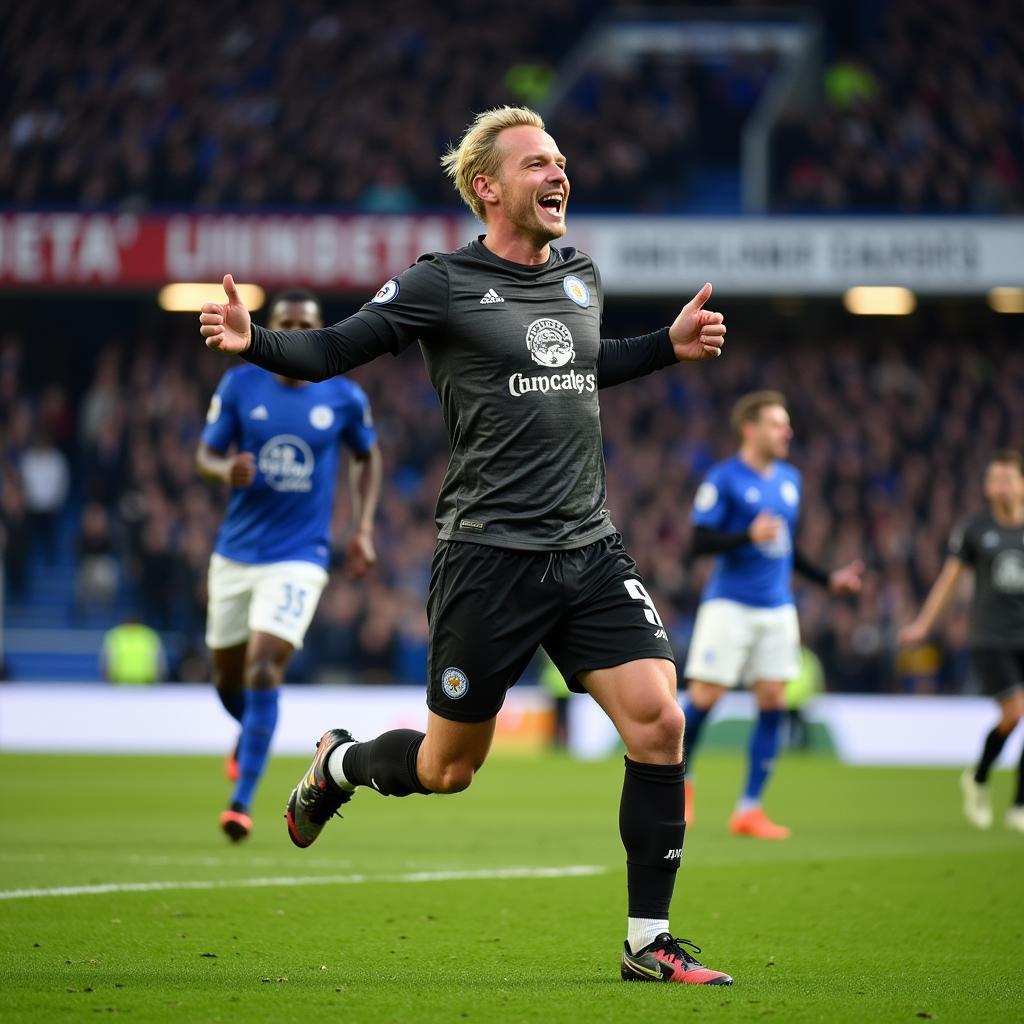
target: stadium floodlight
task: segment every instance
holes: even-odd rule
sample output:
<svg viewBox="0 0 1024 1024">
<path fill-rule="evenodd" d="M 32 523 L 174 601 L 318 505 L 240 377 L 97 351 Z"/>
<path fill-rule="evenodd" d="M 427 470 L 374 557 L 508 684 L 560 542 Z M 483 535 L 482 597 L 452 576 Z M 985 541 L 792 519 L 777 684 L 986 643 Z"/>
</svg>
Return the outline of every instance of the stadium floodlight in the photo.
<svg viewBox="0 0 1024 1024">
<path fill-rule="evenodd" d="M 168 284 L 160 289 L 157 300 L 162 310 L 174 312 L 197 312 L 205 301 L 224 302 L 224 294 L 222 285 L 220 281 L 213 283 L 178 282 Z M 265 291 L 259 285 L 238 283 L 236 287 L 243 302 L 248 310 L 253 311 L 261 308 L 265 300 Z"/>
<path fill-rule="evenodd" d="M 1000 313 L 1020 314 L 1024 312 L 1024 287 L 994 287 L 988 291 L 988 304 L 993 311 Z"/>
<path fill-rule="evenodd" d="M 844 306 L 849 313 L 857 315 L 909 315 L 916 309 L 917 302 L 915 294 L 911 290 L 904 287 L 884 286 L 859 286 L 848 289 L 844 295 Z"/>
</svg>

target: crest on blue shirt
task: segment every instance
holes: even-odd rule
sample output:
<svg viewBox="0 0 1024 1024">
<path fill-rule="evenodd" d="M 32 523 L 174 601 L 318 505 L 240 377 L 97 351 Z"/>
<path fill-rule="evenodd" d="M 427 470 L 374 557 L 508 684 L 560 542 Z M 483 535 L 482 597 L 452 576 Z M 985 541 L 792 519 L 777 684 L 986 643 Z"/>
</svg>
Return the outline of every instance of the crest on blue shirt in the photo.
<svg viewBox="0 0 1024 1024">
<path fill-rule="evenodd" d="M 583 308 L 587 308 L 590 303 L 590 295 L 589 290 L 585 283 L 579 278 L 573 275 L 569 275 L 564 278 L 563 283 L 563 288 L 566 294 L 574 303 Z"/>
</svg>

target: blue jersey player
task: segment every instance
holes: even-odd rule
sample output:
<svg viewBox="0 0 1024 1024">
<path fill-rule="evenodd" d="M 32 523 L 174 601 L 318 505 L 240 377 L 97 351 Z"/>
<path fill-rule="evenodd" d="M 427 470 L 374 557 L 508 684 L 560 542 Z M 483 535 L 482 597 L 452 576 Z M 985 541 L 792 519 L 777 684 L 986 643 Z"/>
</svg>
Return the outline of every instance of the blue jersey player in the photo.
<svg viewBox="0 0 1024 1024">
<path fill-rule="evenodd" d="M 220 816 L 221 829 L 235 842 L 245 838 L 253 828 L 249 808 L 266 763 L 277 719 L 279 689 L 292 653 L 301 646 L 328 577 L 329 535 L 341 443 L 350 450 L 354 529 L 345 553 L 349 574 L 362 577 L 374 562 L 373 519 L 380 488 L 380 458 L 368 402 L 359 386 L 341 377 L 314 384 L 282 377 L 248 364 L 227 371 L 212 398 L 196 461 L 203 478 L 228 484 L 232 489 L 229 506 L 216 540 L 208 575 L 207 645 L 211 652 L 214 681 L 223 706 L 242 725 L 238 745 L 228 761 L 228 775 L 236 783 L 230 805 Z M 297 330 L 323 326 L 319 303 L 311 293 L 297 290 L 284 293 L 271 304 L 268 324 L 274 330 Z"/>
<path fill-rule="evenodd" d="M 741 444 L 737 455 L 712 467 L 695 495 L 693 553 L 718 555 L 712 572 L 703 592 L 685 671 L 688 682 L 684 747 L 689 772 L 704 722 L 726 689 L 743 684 L 752 685 L 760 712 L 750 742 L 750 763 L 745 791 L 729 824 L 732 833 L 766 839 L 787 839 L 790 830 L 771 821 L 761 808 L 761 795 L 774 763 L 785 702 L 784 685 L 799 672 L 800 654 L 799 628 L 791 584 L 793 569 L 840 594 L 859 591 L 863 566 L 859 561 L 827 574 L 795 550 L 794 539 L 801 501 L 801 475 L 786 459 L 792 432 L 784 395 L 772 390 L 747 394 L 736 403 L 732 419 Z M 692 816 L 692 793 L 687 795 L 688 821 Z"/>
</svg>

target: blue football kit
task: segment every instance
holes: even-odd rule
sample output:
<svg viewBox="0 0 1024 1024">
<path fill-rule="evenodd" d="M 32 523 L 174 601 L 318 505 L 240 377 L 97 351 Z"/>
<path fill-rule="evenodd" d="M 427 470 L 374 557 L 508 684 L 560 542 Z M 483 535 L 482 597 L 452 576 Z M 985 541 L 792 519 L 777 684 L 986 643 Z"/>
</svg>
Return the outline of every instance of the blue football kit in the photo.
<svg viewBox="0 0 1024 1024">
<path fill-rule="evenodd" d="M 799 514 L 801 491 L 801 475 L 790 463 L 774 462 L 767 476 L 763 476 L 737 456 L 713 465 L 695 495 L 692 525 L 729 533 L 745 533 L 759 513 L 766 510 L 782 519 L 784 526 L 775 540 L 760 545 L 748 544 L 716 555 L 713 571 L 703 591 L 702 600 L 727 599 L 752 607 L 769 608 L 792 604 L 793 539 Z"/>
<path fill-rule="evenodd" d="M 329 529 L 333 506 L 340 443 L 357 455 L 365 455 L 376 441 L 368 400 L 358 385 L 340 376 L 319 383 L 285 384 L 275 374 L 248 364 L 226 372 L 211 402 L 201 440 L 212 449 L 225 452 L 233 443 L 240 451 L 251 451 L 255 457 L 256 477 L 249 487 L 235 488 L 215 543 L 215 552 L 238 563 L 261 564 L 285 561 L 309 561 L 326 568 L 329 560 Z"/>
</svg>

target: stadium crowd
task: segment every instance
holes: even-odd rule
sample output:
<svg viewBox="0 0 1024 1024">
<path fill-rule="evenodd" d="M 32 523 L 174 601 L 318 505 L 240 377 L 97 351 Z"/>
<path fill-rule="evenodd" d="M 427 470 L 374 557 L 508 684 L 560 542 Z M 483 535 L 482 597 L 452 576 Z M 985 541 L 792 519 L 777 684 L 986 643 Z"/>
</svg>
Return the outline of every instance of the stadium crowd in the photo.
<svg viewBox="0 0 1024 1024">
<path fill-rule="evenodd" d="M 776 128 L 774 139 L 774 208 L 784 210 L 943 212 L 961 211 L 1021 213 L 1024 206 L 1024 28 L 1018 4 L 1005 0 L 980 5 L 948 0 L 894 0 L 886 5 L 876 38 L 866 40 L 861 50 L 839 54 L 825 74 L 823 102 L 804 111 L 791 111 Z"/>
<path fill-rule="evenodd" d="M 967 623 L 964 606 L 946 620 L 936 646 L 896 656 L 895 630 L 911 618 L 943 560 L 947 538 L 958 517 L 981 506 L 980 478 L 987 453 L 1024 435 L 1024 356 L 994 330 L 986 339 L 930 336 L 927 345 L 881 341 L 866 329 L 823 345 L 793 341 L 767 346 L 733 345 L 727 358 L 706 371 L 665 372 L 602 394 L 611 510 L 683 655 L 709 560 L 689 561 L 689 510 L 698 482 L 710 463 L 733 452 L 727 413 L 737 395 L 768 383 L 789 395 L 796 434 L 792 455 L 806 482 L 800 546 L 827 566 L 862 556 L 871 568 L 864 591 L 857 600 L 835 600 L 811 585 L 798 588 L 805 641 L 821 655 L 830 688 L 841 690 L 952 690 L 964 683 Z M 146 341 L 104 347 L 82 392 L 52 382 L 29 394 L 16 388 L 22 342 L 10 335 L 0 345 L 0 431 L 5 467 L 0 494 L 11 597 L 25 589 L 24 552 L 48 556 L 58 507 L 70 489 L 78 498 L 79 602 L 96 605 L 129 594 L 149 625 L 186 634 L 192 645 L 181 674 L 203 678 L 202 643 L 207 563 L 225 495 L 196 478 L 193 459 L 207 401 L 228 361 L 196 357 L 196 339 L 184 330 L 174 343 Z M 421 682 L 425 668 L 425 599 L 434 540 L 433 505 L 449 454 L 436 398 L 415 352 L 407 352 L 400 367 L 387 358 L 355 371 L 371 400 L 386 466 L 376 541 L 381 564 L 368 581 L 350 582 L 337 561 L 307 643 L 306 677 Z M 350 507 L 344 495 L 335 508 L 336 559 L 341 558 Z"/>
<path fill-rule="evenodd" d="M 513 15 L 482 18 L 469 0 L 440 5 L 388 0 L 370 6 L 309 0 L 283 6 L 260 0 L 239 17 L 230 4 L 134 5 L 130 13 L 93 0 L 71 0 L 48 33 L 39 33 L 30 7 L 15 8 L 0 30 L 0 206 L 68 206 L 138 211 L 162 207 L 314 207 L 381 212 L 455 208 L 458 201 L 438 171 L 437 156 L 463 131 L 469 112 L 514 100 L 546 109 L 557 68 L 599 16 L 633 6 L 623 0 L 521 0 Z M 823 6 L 831 42 L 821 104 L 785 116 L 774 134 L 773 201 L 777 209 L 1020 210 L 1024 169 L 1024 127 L 1018 114 L 1024 97 L 1024 33 L 1011 0 L 984 5 L 877 0 L 858 6 L 860 18 Z M 780 65 L 774 55 L 653 53 L 638 61 L 588 67 L 550 110 L 549 125 L 572 161 L 575 206 L 646 212 L 685 209 L 696 175 L 738 170 L 742 126 Z M 203 62 L 193 59 L 198 40 L 208 52 Z"/>
</svg>

